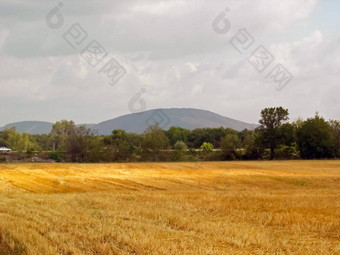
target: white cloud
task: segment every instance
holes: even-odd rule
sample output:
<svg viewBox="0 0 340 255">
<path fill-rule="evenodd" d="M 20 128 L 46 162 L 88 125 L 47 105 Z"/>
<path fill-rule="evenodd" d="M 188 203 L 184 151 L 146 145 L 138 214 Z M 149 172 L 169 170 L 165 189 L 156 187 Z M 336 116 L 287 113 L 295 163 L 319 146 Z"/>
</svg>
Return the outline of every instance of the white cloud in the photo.
<svg viewBox="0 0 340 255">
<path fill-rule="evenodd" d="M 100 121 L 128 113 L 128 101 L 138 92 L 145 88 L 144 98 L 148 108 L 169 107 L 192 107 L 203 108 L 245 121 L 256 122 L 263 107 L 274 105 L 282 105 L 290 109 L 293 115 L 305 117 L 318 110 L 331 118 L 340 118 L 336 96 L 339 86 L 339 70 L 340 60 L 339 39 L 328 38 L 319 27 L 306 37 L 302 32 L 300 37 L 291 34 L 298 24 L 305 24 L 317 6 L 317 0 L 286 1 L 248 0 L 241 1 L 199 0 L 153 1 L 149 0 L 107 1 L 66 1 L 61 10 L 65 20 L 64 27 L 55 31 L 46 27 L 45 16 L 58 3 L 47 1 L 5 1 L 0 3 L 0 84 L 1 88 L 0 101 L 12 111 L 0 112 L 2 124 L 15 121 L 34 119 L 54 121 L 63 118 L 73 119 L 79 123 Z M 114 87 L 108 85 L 104 77 L 80 58 L 78 50 L 73 50 L 62 38 L 63 33 L 77 21 L 90 35 L 82 47 L 94 39 L 101 43 L 128 71 L 128 75 Z M 247 61 L 247 56 L 260 44 L 264 45 L 275 55 L 276 61 L 285 65 L 294 75 L 294 81 L 280 93 L 275 90 L 275 85 L 264 78 L 265 74 L 259 74 Z M 256 39 L 255 45 L 247 52 L 241 55 L 229 45 L 228 41 L 239 28 L 246 28 Z M 212 28 L 212 21 L 227 7 L 231 8 L 226 17 L 231 21 L 231 31 L 225 35 L 217 35 Z"/>
</svg>

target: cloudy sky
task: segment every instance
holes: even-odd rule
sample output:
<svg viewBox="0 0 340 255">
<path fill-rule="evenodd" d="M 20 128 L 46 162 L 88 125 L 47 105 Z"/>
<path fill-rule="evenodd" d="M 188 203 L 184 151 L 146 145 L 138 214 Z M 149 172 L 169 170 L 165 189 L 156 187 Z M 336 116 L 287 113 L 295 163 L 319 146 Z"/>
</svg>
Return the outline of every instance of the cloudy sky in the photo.
<svg viewBox="0 0 340 255">
<path fill-rule="evenodd" d="M 136 111 L 160 108 L 196 108 L 209 110 L 225 116 L 257 124 L 261 108 L 272 106 L 284 106 L 290 110 L 291 119 L 312 117 L 316 111 L 328 119 L 340 119 L 340 1 L 336 0 L 180 0 L 126 0 L 122 1 L 96 0 L 70 0 L 66 1 L 44 0 L 0 0 L 0 126 L 13 122 L 27 120 L 53 121 L 70 118 L 78 123 L 96 123 Z M 247 58 L 261 45 L 275 58 L 264 71 L 258 72 Z M 113 58 L 125 69 L 127 74 L 112 87 L 105 73 L 99 71 Z M 94 39 L 109 54 L 94 67 L 86 61 L 86 48 Z M 281 91 L 277 90 L 277 84 L 268 74 L 280 63 L 294 77 Z M 83 30 L 70 30 L 75 23 Z M 244 38 L 240 32 L 242 28 L 250 37 Z M 98 62 L 102 55 L 91 55 Z"/>
</svg>

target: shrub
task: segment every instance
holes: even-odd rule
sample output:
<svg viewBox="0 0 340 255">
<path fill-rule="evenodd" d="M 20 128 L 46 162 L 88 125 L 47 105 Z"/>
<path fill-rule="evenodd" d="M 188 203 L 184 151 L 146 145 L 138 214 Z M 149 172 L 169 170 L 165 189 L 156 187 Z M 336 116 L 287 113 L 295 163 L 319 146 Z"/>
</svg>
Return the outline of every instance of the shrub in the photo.
<svg viewBox="0 0 340 255">
<path fill-rule="evenodd" d="M 52 159 L 56 161 L 57 162 L 63 162 L 64 160 L 64 153 L 60 151 L 56 151 L 49 153 L 48 157 L 50 158 L 48 159 Z"/>
<path fill-rule="evenodd" d="M 200 149 L 202 149 L 204 153 L 208 153 L 212 152 L 214 147 L 213 146 L 211 143 L 204 142 L 201 146 Z"/>
<path fill-rule="evenodd" d="M 281 145 L 278 149 L 275 150 L 275 157 L 278 159 L 295 159 L 299 158 L 299 152 L 298 147 L 296 143 L 294 143 L 290 146 L 285 145 Z"/>
<path fill-rule="evenodd" d="M 177 150 L 182 151 L 187 150 L 187 145 L 182 141 L 177 141 L 175 145 L 174 144 L 174 149 Z"/>
</svg>

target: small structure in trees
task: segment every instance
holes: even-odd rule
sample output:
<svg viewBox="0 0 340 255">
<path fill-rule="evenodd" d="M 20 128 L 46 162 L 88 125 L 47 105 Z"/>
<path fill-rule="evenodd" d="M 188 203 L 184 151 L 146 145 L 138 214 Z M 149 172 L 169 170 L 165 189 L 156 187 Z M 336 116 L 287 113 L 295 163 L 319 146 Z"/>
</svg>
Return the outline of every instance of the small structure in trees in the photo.
<svg viewBox="0 0 340 255">
<path fill-rule="evenodd" d="M 0 149 L 0 153 L 7 153 L 12 151 L 12 150 L 6 147 L 1 147 Z"/>
</svg>

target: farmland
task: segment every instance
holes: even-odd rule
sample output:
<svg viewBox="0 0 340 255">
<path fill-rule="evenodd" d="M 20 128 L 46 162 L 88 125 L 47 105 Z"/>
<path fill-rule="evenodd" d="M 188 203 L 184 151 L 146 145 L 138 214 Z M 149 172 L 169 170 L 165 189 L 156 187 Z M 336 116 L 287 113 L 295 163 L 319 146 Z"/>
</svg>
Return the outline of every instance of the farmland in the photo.
<svg viewBox="0 0 340 255">
<path fill-rule="evenodd" d="M 340 161 L 303 161 L 168 163 L 77 164 L 0 164 L 0 254 L 178 254 L 340 254 Z"/>
</svg>

